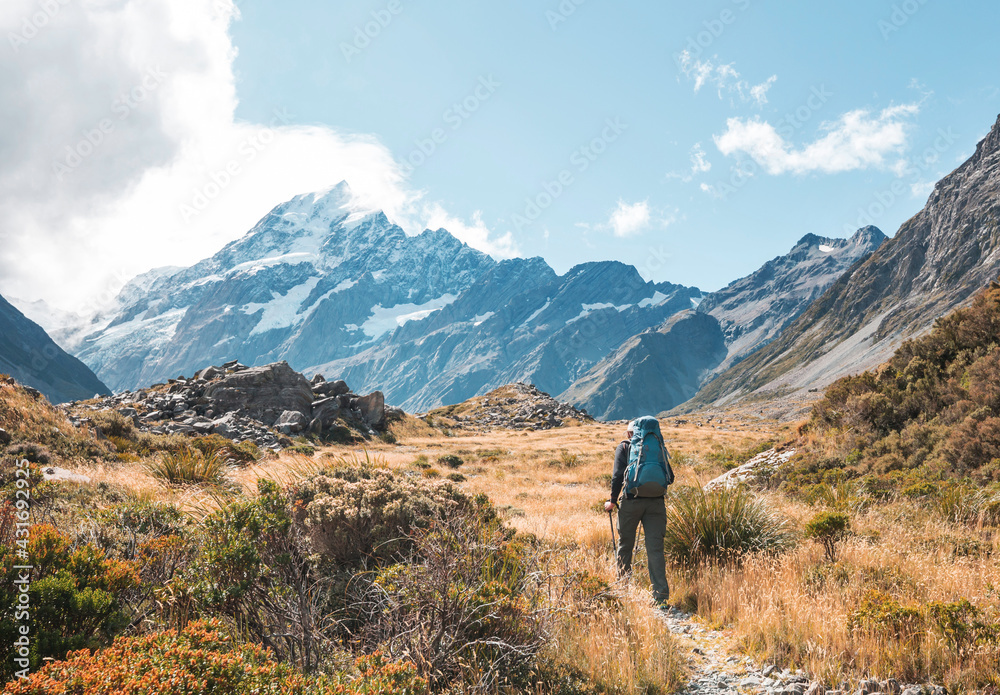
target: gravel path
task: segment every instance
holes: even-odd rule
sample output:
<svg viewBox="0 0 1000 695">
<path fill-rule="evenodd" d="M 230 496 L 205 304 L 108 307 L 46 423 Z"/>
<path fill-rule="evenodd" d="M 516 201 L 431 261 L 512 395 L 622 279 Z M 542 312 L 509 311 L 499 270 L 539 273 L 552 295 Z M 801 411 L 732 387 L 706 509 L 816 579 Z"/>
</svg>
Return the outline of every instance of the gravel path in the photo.
<svg viewBox="0 0 1000 695">
<path fill-rule="evenodd" d="M 686 688 L 682 691 L 683 695 L 759 694 L 776 695 L 802 695 L 811 690 L 810 695 L 827 695 L 827 691 L 819 686 L 811 688 L 809 680 L 802 671 L 781 671 L 772 666 L 759 667 L 748 657 L 730 655 L 728 645 L 728 638 L 725 633 L 707 628 L 692 619 L 693 616 L 675 608 L 660 612 L 661 619 L 666 622 L 671 632 L 690 651 L 692 660 L 692 676 Z"/>
</svg>

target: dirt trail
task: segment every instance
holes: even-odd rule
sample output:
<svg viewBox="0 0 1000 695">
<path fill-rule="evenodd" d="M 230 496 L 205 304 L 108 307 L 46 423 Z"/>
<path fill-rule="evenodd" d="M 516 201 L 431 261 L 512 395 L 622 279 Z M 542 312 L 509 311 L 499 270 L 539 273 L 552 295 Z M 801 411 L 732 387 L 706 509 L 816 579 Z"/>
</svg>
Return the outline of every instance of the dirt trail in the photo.
<svg viewBox="0 0 1000 695">
<path fill-rule="evenodd" d="M 690 653 L 692 662 L 692 676 L 687 686 L 681 692 L 686 695 L 720 695 L 724 693 L 733 693 L 779 695 L 802 695 L 812 689 L 810 695 L 827 694 L 826 689 L 810 688 L 809 679 L 800 671 L 781 671 L 772 666 L 758 667 L 751 658 L 732 654 L 729 648 L 729 636 L 725 632 L 709 629 L 693 619 L 693 616 L 675 608 L 658 613 L 671 632 Z"/>
</svg>

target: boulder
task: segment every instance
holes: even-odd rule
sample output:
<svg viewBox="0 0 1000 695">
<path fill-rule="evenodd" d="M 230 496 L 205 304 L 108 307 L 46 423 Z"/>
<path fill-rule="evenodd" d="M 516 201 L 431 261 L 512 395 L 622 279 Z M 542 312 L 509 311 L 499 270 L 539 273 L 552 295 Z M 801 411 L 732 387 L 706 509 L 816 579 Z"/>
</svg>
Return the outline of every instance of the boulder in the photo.
<svg viewBox="0 0 1000 695">
<path fill-rule="evenodd" d="M 299 411 L 289 410 L 285 410 L 275 423 L 274 427 L 284 434 L 297 433 L 302 431 L 309 424 L 310 420 L 306 415 Z"/>
<path fill-rule="evenodd" d="M 222 376 L 223 372 L 214 366 L 210 366 L 196 373 L 196 378 L 210 381 L 220 376 Z"/>
<path fill-rule="evenodd" d="M 315 400 L 312 405 L 310 429 L 316 432 L 320 432 L 332 426 L 336 420 L 342 416 L 342 412 L 338 398 L 334 397 Z"/>
<path fill-rule="evenodd" d="M 12 437 L 7 431 L 0 427 L 0 446 L 5 446 L 11 443 Z"/>
<path fill-rule="evenodd" d="M 314 386 L 326 382 L 325 378 L 322 374 L 316 373 L 313 377 L 310 383 Z"/>
<path fill-rule="evenodd" d="M 307 416 L 311 413 L 313 395 L 309 381 L 283 361 L 261 367 L 249 368 L 229 375 L 207 386 L 204 395 L 215 400 L 216 409 L 229 412 L 236 411 L 259 421 L 271 427 L 285 411 L 295 411 Z"/>
<path fill-rule="evenodd" d="M 350 389 L 344 380 L 337 380 L 329 382 L 325 381 L 317 383 L 314 381 L 312 388 L 313 393 L 318 397 L 334 397 L 349 393 Z"/>
<path fill-rule="evenodd" d="M 365 396 L 358 397 L 356 407 L 360 410 L 363 421 L 371 427 L 376 428 L 384 427 L 386 415 L 384 394 L 380 391 L 375 391 Z"/>
</svg>

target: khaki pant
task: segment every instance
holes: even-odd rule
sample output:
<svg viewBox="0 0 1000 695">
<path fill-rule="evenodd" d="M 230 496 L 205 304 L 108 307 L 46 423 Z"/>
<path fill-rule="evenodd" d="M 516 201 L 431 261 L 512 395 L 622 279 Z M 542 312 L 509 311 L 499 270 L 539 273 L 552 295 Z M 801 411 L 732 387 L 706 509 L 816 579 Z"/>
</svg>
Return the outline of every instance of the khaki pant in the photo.
<svg viewBox="0 0 1000 695">
<path fill-rule="evenodd" d="M 663 498 L 638 498 L 634 499 L 622 499 L 618 512 L 619 538 L 617 557 L 620 575 L 631 574 L 633 553 L 639 523 L 643 526 L 648 567 L 654 600 L 658 603 L 665 603 L 670 595 L 666 575 L 666 566 L 664 552 L 664 537 L 666 526 L 665 502 Z"/>
</svg>

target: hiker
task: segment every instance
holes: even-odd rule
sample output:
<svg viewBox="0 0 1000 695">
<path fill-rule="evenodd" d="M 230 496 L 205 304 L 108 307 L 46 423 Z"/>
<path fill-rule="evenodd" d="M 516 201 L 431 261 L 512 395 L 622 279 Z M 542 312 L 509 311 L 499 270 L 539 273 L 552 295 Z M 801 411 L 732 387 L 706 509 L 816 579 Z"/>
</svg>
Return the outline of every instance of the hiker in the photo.
<svg viewBox="0 0 1000 695">
<path fill-rule="evenodd" d="M 629 422 L 625 438 L 615 451 L 610 500 L 605 503 L 605 510 L 610 514 L 617 506 L 619 531 L 617 558 L 619 576 L 631 575 L 633 552 L 639 523 L 643 526 L 649 574 L 655 603 L 664 608 L 669 595 L 664 552 L 664 536 L 666 528 L 665 494 L 667 486 L 673 482 L 673 473 L 669 464 L 669 459 L 656 418 L 646 416 Z"/>
</svg>

